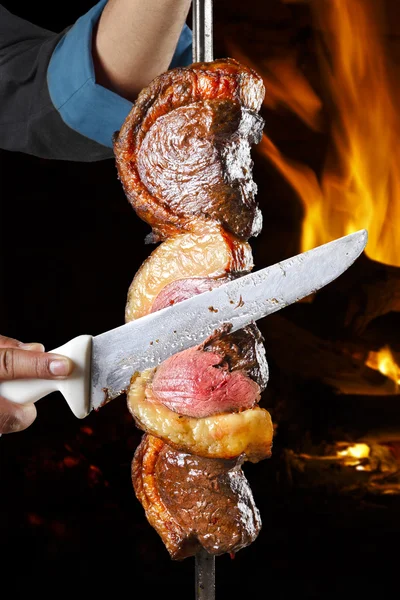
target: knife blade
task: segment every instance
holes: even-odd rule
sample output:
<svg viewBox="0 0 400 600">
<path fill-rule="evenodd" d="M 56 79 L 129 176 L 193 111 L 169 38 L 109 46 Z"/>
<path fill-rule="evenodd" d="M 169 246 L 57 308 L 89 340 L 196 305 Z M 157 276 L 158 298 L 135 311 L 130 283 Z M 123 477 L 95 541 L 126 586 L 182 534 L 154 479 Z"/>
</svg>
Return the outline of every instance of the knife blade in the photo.
<svg viewBox="0 0 400 600">
<path fill-rule="evenodd" d="M 19 403 L 33 402 L 56 390 L 61 392 L 77 418 L 86 417 L 92 409 L 96 410 L 128 389 L 133 374 L 158 365 L 171 355 L 201 343 L 217 330 L 221 330 L 226 324 L 234 332 L 315 292 L 331 282 L 352 265 L 365 248 L 367 241 L 367 230 L 361 230 L 224 284 L 219 287 L 188 299 L 96 336 L 83 335 L 52 351 L 69 357 L 75 362 L 74 373 L 65 380 L 15 380 L 0 383 L 0 395 Z"/>
</svg>

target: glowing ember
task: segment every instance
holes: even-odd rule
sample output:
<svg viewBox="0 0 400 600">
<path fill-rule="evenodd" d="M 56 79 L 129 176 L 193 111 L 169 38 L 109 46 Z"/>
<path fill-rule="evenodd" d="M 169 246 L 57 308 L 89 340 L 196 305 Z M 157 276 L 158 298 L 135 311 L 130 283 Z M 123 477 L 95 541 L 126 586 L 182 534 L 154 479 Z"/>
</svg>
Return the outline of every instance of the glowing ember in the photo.
<svg viewBox="0 0 400 600">
<path fill-rule="evenodd" d="M 364 443 L 357 443 L 347 447 L 343 450 L 337 451 L 337 455 L 344 458 L 353 458 L 357 459 L 368 458 L 370 454 L 370 449 L 368 445 Z"/>
<path fill-rule="evenodd" d="M 310 5 L 319 36 L 319 58 L 331 115 L 330 134 L 331 146 L 323 171 L 318 177 L 309 167 L 287 160 L 265 135 L 260 148 L 294 188 L 302 200 L 305 214 L 303 226 L 302 247 L 303 251 L 363 228 L 369 231 L 369 241 L 366 252 L 371 259 L 400 267 L 400 236 L 396 235 L 400 214 L 400 147 L 398 141 L 400 137 L 400 123 L 395 99 L 398 95 L 392 90 L 377 18 L 370 0 L 343 0 L 339 2 L 311 0 Z M 301 73 L 295 75 L 293 65 L 288 59 L 279 64 L 275 60 L 270 64 L 254 65 L 263 75 L 267 89 L 266 104 L 270 108 L 279 103 L 284 104 L 313 129 L 318 129 L 320 116 L 319 105 Z"/>
<path fill-rule="evenodd" d="M 387 345 L 377 352 L 370 352 L 368 358 L 366 362 L 366 366 L 378 370 L 383 374 L 394 381 L 396 385 L 396 392 L 400 383 L 400 368 L 396 362 L 390 349 Z"/>
<path fill-rule="evenodd" d="M 90 436 L 93 435 L 94 432 L 92 428 L 87 426 L 84 426 L 80 428 L 80 431 L 85 434 Z"/>
<path fill-rule="evenodd" d="M 339 491 L 352 493 L 356 490 L 379 495 L 400 495 L 400 466 L 397 442 L 385 443 L 380 443 L 373 441 L 354 443 L 346 441 L 338 441 L 333 444 L 315 449 L 314 454 L 296 453 L 292 450 L 286 450 L 286 457 L 291 479 L 296 474 L 302 479 L 305 475 L 307 482 L 314 480 L 316 485 L 329 485 L 330 489 L 335 485 Z"/>
<path fill-rule="evenodd" d="M 66 467 L 70 468 L 74 467 L 78 465 L 80 461 L 79 458 L 71 456 L 66 456 L 63 460 L 63 462 Z"/>
<path fill-rule="evenodd" d="M 302 453 L 298 456 L 305 459 L 318 460 L 332 462 L 340 462 L 346 466 L 356 466 L 357 468 L 370 457 L 370 453 L 371 451 L 370 446 L 365 443 L 357 443 L 337 442 L 333 448 L 325 454 L 319 455 L 310 455 Z"/>
</svg>

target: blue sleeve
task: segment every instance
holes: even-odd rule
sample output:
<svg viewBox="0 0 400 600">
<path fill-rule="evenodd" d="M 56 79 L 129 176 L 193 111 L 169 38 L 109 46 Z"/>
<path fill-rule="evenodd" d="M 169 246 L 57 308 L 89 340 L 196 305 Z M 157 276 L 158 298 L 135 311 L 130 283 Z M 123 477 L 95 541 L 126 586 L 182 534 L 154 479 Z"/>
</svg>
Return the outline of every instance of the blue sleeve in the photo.
<svg viewBox="0 0 400 600">
<path fill-rule="evenodd" d="M 101 0 L 89 12 L 82 16 L 60 41 L 53 52 L 49 65 L 47 75 L 48 86 L 51 99 L 64 122 L 72 129 L 86 137 L 108 147 L 112 148 L 112 135 L 119 129 L 132 107 L 132 103 L 113 92 L 96 83 L 91 51 L 92 41 L 92 32 L 108 0 Z M 189 65 L 192 61 L 192 35 L 190 29 L 185 25 L 182 31 L 170 68 Z"/>
</svg>

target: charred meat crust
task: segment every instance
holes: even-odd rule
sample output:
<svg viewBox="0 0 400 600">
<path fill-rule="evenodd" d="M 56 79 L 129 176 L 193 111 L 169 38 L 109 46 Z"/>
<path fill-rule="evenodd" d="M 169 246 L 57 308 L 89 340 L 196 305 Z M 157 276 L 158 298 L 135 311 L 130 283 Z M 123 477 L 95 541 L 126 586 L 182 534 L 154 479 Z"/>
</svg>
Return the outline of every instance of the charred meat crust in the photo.
<svg viewBox="0 0 400 600">
<path fill-rule="evenodd" d="M 254 200 L 256 189 L 251 174 L 250 144 L 260 140 L 264 121 L 257 114 L 264 96 L 264 87 L 261 79 L 255 72 L 230 58 L 209 63 L 197 63 L 189 67 L 170 70 L 158 77 L 141 93 L 114 142 L 114 150 L 119 177 L 129 200 L 138 215 L 152 226 L 154 242 L 179 232 L 192 230 L 196 220 L 216 221 L 242 239 L 258 234 L 261 228 L 261 214 Z"/>
<path fill-rule="evenodd" d="M 145 435 L 135 454 L 132 466 L 132 476 L 135 492 L 145 508 L 147 517 L 162 538 L 172 558 L 181 559 L 193 555 L 202 547 L 211 554 L 218 555 L 228 552 L 236 552 L 254 541 L 260 531 L 261 523 L 259 512 L 254 503 L 251 490 L 241 468 L 241 459 L 231 460 L 207 459 L 179 452 L 155 438 Z"/>
<path fill-rule="evenodd" d="M 157 482 L 155 476 L 155 468 L 160 452 L 164 445 L 163 441 L 144 434 L 141 442 L 137 448 L 133 459 L 131 469 L 132 481 L 135 493 L 144 508 L 147 520 L 160 536 L 172 558 L 178 560 L 194 555 L 200 546 L 196 539 L 187 535 L 183 528 L 170 513 L 160 497 Z"/>
<path fill-rule="evenodd" d="M 269 374 L 268 365 L 265 356 L 265 350 L 263 344 L 263 338 L 259 329 L 254 323 L 244 328 L 233 333 L 229 333 L 225 335 L 218 335 L 204 342 L 203 349 L 220 355 L 224 360 L 221 366 L 225 363 L 231 372 L 238 370 L 242 371 L 251 379 L 257 383 L 262 391 L 266 388 L 268 381 Z"/>
</svg>

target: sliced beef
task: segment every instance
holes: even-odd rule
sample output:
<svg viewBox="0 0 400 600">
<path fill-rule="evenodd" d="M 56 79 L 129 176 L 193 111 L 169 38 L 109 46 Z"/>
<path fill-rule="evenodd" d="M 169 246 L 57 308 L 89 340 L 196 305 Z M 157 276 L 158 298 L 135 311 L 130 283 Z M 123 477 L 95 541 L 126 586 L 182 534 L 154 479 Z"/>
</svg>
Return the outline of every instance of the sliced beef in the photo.
<svg viewBox="0 0 400 600">
<path fill-rule="evenodd" d="M 231 334 L 216 334 L 199 347 L 189 349 L 174 355 L 162 363 L 157 370 L 152 383 L 152 391 L 156 399 L 172 410 L 184 415 L 199 418 L 221 413 L 238 411 L 250 408 L 259 401 L 261 391 L 265 389 L 268 379 L 268 368 L 261 334 L 256 325 L 252 325 Z M 219 278 L 189 278 L 174 281 L 161 291 L 152 306 L 152 312 L 219 286 L 242 274 L 232 274 Z"/>
<path fill-rule="evenodd" d="M 231 272 L 246 272 L 251 270 L 253 266 L 252 252 L 249 244 L 239 240 L 233 236 L 226 233 L 220 225 L 206 226 L 194 233 L 184 233 L 172 237 L 156 247 L 137 272 L 129 288 L 125 314 L 125 318 L 127 322 L 149 314 L 158 296 L 178 279 L 184 284 L 185 278 L 193 279 L 204 278 L 219 278 Z M 184 297 L 194 295 L 194 291 Z M 163 306 L 170 305 L 168 300 Z"/>
<path fill-rule="evenodd" d="M 211 278 L 209 277 L 189 277 L 175 280 L 165 286 L 157 296 L 151 307 L 151 312 L 155 312 L 158 310 L 177 303 L 196 295 L 213 289 L 239 276 L 240 274 L 230 273 L 222 277 Z"/>
<path fill-rule="evenodd" d="M 145 435 L 136 451 L 132 465 L 132 478 L 135 491 L 145 510 L 147 518 L 162 538 L 172 558 L 181 559 L 193 555 L 202 547 L 211 554 L 218 555 L 228 552 L 236 552 L 253 542 L 260 531 L 261 523 L 259 512 L 255 505 L 251 490 L 240 466 L 240 460 L 219 460 L 202 458 L 177 451 L 155 438 Z"/>
<path fill-rule="evenodd" d="M 152 384 L 152 389 L 154 397 L 170 409 L 182 415 L 200 418 L 226 412 L 235 412 L 250 408 L 260 399 L 260 389 L 257 383 L 248 377 L 242 370 L 230 371 L 228 364 L 221 355 L 201 349 L 191 348 L 174 355 L 164 361 L 156 371 Z"/>
<path fill-rule="evenodd" d="M 128 407 L 138 427 L 150 434 L 161 439 L 166 443 L 178 450 L 207 458 L 232 459 L 241 456 L 245 461 L 258 462 L 270 456 L 273 439 L 273 427 L 270 413 L 257 405 L 249 409 L 238 412 L 226 412 L 202 418 L 186 416 L 171 410 L 155 398 L 152 389 L 152 383 L 155 372 L 155 368 L 145 370 L 139 375 L 133 377 L 127 396 Z"/>
</svg>

